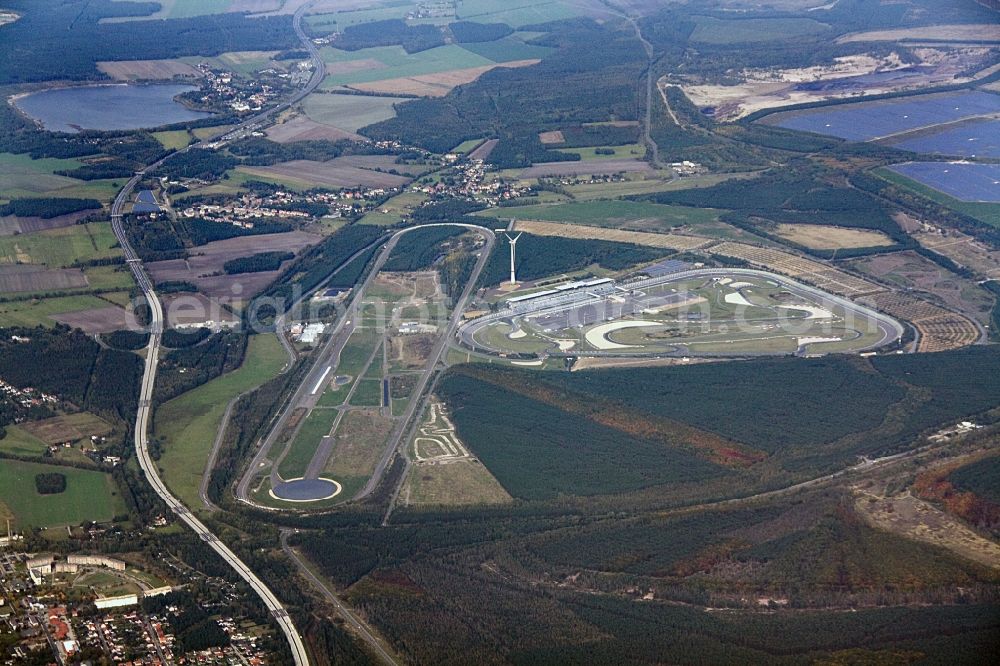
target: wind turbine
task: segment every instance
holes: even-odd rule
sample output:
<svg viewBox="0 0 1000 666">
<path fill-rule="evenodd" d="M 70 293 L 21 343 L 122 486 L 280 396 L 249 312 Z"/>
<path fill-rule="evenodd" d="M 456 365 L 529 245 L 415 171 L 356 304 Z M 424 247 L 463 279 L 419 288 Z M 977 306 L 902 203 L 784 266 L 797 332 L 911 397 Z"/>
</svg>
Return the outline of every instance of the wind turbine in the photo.
<svg viewBox="0 0 1000 666">
<path fill-rule="evenodd" d="M 510 281 L 511 285 L 516 285 L 515 261 L 516 245 L 517 240 L 523 235 L 523 232 L 512 238 L 510 234 L 505 232 L 505 235 L 509 241 L 510 247 Z"/>
</svg>

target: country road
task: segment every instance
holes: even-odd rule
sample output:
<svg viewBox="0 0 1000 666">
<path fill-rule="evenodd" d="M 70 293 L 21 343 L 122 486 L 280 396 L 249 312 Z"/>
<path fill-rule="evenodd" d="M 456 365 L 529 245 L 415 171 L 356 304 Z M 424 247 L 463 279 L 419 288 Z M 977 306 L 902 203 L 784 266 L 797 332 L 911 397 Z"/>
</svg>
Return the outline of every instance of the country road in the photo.
<svg viewBox="0 0 1000 666">
<path fill-rule="evenodd" d="M 152 408 L 152 399 L 157 369 L 161 337 L 164 326 L 164 316 L 161 304 L 140 258 L 131 245 L 123 224 L 123 211 L 137 185 L 145 175 L 175 155 L 199 148 L 203 142 L 198 142 L 175 153 L 170 154 L 136 172 L 117 195 L 112 205 L 112 229 L 122 249 L 126 261 L 150 308 L 150 340 L 147 347 L 134 432 L 134 444 L 137 460 L 147 480 L 157 494 L 173 512 L 220 556 L 240 577 L 244 579 L 262 600 L 288 641 L 294 663 L 298 666 L 308 666 L 309 660 L 304 643 L 287 611 L 266 584 L 173 495 L 163 482 L 148 450 L 148 437 Z M 259 128 L 273 116 L 301 100 L 315 89 L 325 77 L 325 66 L 317 49 L 302 28 L 303 15 L 314 2 L 310 1 L 302 5 L 293 15 L 293 27 L 313 63 L 313 74 L 305 87 L 286 101 L 249 119 L 215 141 L 226 141 L 241 137 Z"/>
<path fill-rule="evenodd" d="M 376 654 L 384 663 L 395 666 L 401 662 L 391 654 L 380 639 L 376 636 L 364 620 L 357 617 L 352 610 L 341 601 L 323 580 L 318 577 L 307 565 L 301 556 L 288 544 L 288 537 L 296 531 L 284 527 L 280 534 L 281 545 L 284 552 L 295 564 L 298 569 L 303 575 L 324 597 L 335 609 L 348 625 Z"/>
</svg>

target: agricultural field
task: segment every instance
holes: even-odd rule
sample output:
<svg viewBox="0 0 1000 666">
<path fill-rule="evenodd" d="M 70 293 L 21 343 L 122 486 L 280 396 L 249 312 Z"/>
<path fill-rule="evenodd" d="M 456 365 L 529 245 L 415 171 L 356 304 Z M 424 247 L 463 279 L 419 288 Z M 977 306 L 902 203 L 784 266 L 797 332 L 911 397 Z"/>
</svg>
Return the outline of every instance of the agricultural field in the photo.
<svg viewBox="0 0 1000 666">
<path fill-rule="evenodd" d="M 175 60 L 142 60 L 98 62 L 97 66 L 99 70 L 113 79 L 121 81 L 142 80 L 171 80 L 177 77 L 200 78 L 203 74 L 191 64 L 177 58 Z"/>
<path fill-rule="evenodd" d="M 719 19 L 707 16 L 695 17 L 696 26 L 690 37 L 691 42 L 726 45 L 741 43 L 776 42 L 800 36 L 815 36 L 830 30 L 830 26 L 808 18 L 740 18 L 729 20 Z"/>
<path fill-rule="evenodd" d="M 720 211 L 714 209 L 677 206 L 622 200 L 597 200 L 584 203 L 575 202 L 550 205 L 536 205 L 496 208 L 476 213 L 477 216 L 491 217 L 502 220 L 512 217 L 521 220 L 558 222 L 640 231 L 657 231 L 684 226 L 696 227 L 700 224 L 717 221 Z"/>
<path fill-rule="evenodd" d="M 971 280 L 964 278 L 949 271 L 913 251 L 907 251 L 889 254 L 858 258 L 848 264 L 857 271 L 894 285 L 897 289 L 907 292 L 924 292 L 953 309 L 964 313 L 984 324 L 989 324 L 993 301 L 991 294 Z"/>
<path fill-rule="evenodd" d="M 113 430 L 112 426 L 96 415 L 86 412 L 63 415 L 37 421 L 27 421 L 22 424 L 23 430 L 44 443 L 50 445 L 83 440 L 89 440 L 93 436 L 105 436 Z"/>
<path fill-rule="evenodd" d="M 493 61 L 473 53 L 457 45 L 447 45 L 409 54 L 400 46 L 377 47 L 355 51 L 343 51 L 327 47 L 321 52 L 327 65 L 328 75 L 321 86 L 325 89 L 389 80 L 431 75 L 477 67 L 491 67 L 497 65 Z"/>
<path fill-rule="evenodd" d="M 699 236 L 627 230 L 567 223 L 530 221 L 516 221 L 515 230 L 541 237 L 560 237 L 578 240 L 592 240 L 625 243 L 672 250 L 691 250 L 705 245 L 710 240 Z"/>
<path fill-rule="evenodd" d="M 17 528 L 40 527 L 74 526 L 86 521 L 107 522 L 124 511 L 125 507 L 110 476 L 102 472 L 10 460 L 4 460 L 0 465 L 0 512 L 4 507 L 13 514 L 13 521 Z M 35 475 L 55 472 L 63 474 L 66 478 L 66 490 L 60 494 L 40 495 L 35 486 Z"/>
<path fill-rule="evenodd" d="M 557 151 L 562 153 L 580 155 L 580 161 L 587 162 L 606 160 L 635 159 L 640 159 L 644 158 L 646 153 L 645 146 L 638 144 L 625 144 L 627 145 L 602 146 L 575 148 L 558 148 Z"/>
<path fill-rule="evenodd" d="M 120 183 L 111 180 L 85 181 L 55 174 L 56 171 L 76 169 L 84 164 L 78 160 L 49 158 L 33 159 L 27 154 L 0 153 L 0 199 L 25 198 L 48 196 L 87 198 L 92 197 L 101 200 L 111 200 Z"/>
<path fill-rule="evenodd" d="M 19 300 L 0 303 L 0 326 L 22 326 L 26 327 L 43 326 L 50 327 L 59 322 L 83 328 L 85 331 L 94 333 L 118 330 L 126 327 L 133 320 L 124 309 L 105 300 L 109 295 L 80 295 L 27 300 Z"/>
<path fill-rule="evenodd" d="M 499 313 L 470 322 L 459 331 L 463 344 L 477 350 L 500 354 L 612 354 L 693 357 L 706 356 L 785 354 L 811 355 L 871 350 L 894 342 L 903 334 L 903 327 L 890 319 L 860 309 L 852 303 L 772 275 L 721 270 L 648 280 L 630 287 L 628 294 L 608 290 L 599 302 L 587 293 L 579 293 L 576 300 L 557 303 L 511 304 L 510 314 Z"/>
<path fill-rule="evenodd" d="M 920 153 L 962 157 L 1000 158 L 1000 120 L 993 119 L 963 123 L 933 132 L 892 142 L 893 147 Z"/>
<path fill-rule="evenodd" d="M 850 104 L 844 104 L 822 108 L 773 114 L 763 122 L 784 128 L 834 136 L 853 141 L 868 141 L 968 118 L 993 115 L 1000 112 L 1000 95 L 979 91 L 962 91 Z"/>
<path fill-rule="evenodd" d="M 527 40 L 520 38 L 515 34 L 510 36 L 489 42 L 469 43 L 462 45 L 464 49 L 498 63 L 526 60 L 541 59 L 556 50 L 550 47 L 526 43 Z"/>
<path fill-rule="evenodd" d="M 241 299 L 258 292 L 269 284 L 280 274 L 280 270 L 233 274 L 226 274 L 224 270 L 225 263 L 236 258 L 245 257 L 261 250 L 298 253 L 322 240 L 318 235 L 300 231 L 237 237 L 207 243 L 198 247 L 197 252 L 187 259 L 164 260 L 148 263 L 148 269 L 155 282 L 182 281 L 192 282 L 203 294 L 213 298 Z M 282 268 L 287 267 L 290 260 L 283 263 Z"/>
<path fill-rule="evenodd" d="M 977 203 L 1000 204 L 1000 164 L 989 164 L 941 162 L 909 162 L 888 167 L 893 171 L 962 202 Z"/>
<path fill-rule="evenodd" d="M 287 361 L 287 355 L 274 335 L 257 335 L 251 337 L 243 363 L 239 369 L 216 378 L 160 406 L 154 416 L 154 435 L 161 443 L 161 455 L 159 463 L 164 480 L 173 492 L 189 507 L 201 506 L 198 491 L 208 458 L 228 403 L 238 395 L 256 387 L 277 374 Z"/>
<path fill-rule="evenodd" d="M 463 0 L 456 10 L 456 15 L 458 19 L 483 23 L 505 23 L 515 28 L 571 18 L 578 16 L 590 16 L 599 17 L 607 14 L 607 9 L 601 3 L 590 0 L 582 2 L 573 2 L 566 0 L 542 0 L 538 2 L 528 2 L 520 0 L 508 4 L 513 6 L 499 6 L 490 0 Z"/>
<path fill-rule="evenodd" d="M 407 177 L 351 166 L 345 163 L 343 157 L 326 162 L 319 162 L 308 160 L 297 160 L 280 163 L 270 166 L 243 166 L 238 170 L 252 176 L 292 183 L 303 189 L 314 187 L 345 188 L 362 187 L 377 187 L 388 188 L 401 187 L 412 180 Z"/>
<path fill-rule="evenodd" d="M 394 105 L 407 101 L 407 98 L 377 97 L 315 93 L 306 98 L 303 103 L 303 111 L 309 119 L 319 124 L 333 127 L 354 134 L 361 128 L 395 116 Z"/>
<path fill-rule="evenodd" d="M 894 245 L 894 241 L 882 232 L 868 230 L 822 225 L 780 223 L 771 232 L 775 235 L 799 245 L 812 249 L 825 250 L 865 248 L 870 247 L 888 247 Z"/>
<path fill-rule="evenodd" d="M 50 267 L 67 267 L 75 261 L 109 258 L 121 254 L 109 223 L 90 223 L 34 233 L 0 237 L 0 263 L 20 263 L 43 264 Z"/>
<path fill-rule="evenodd" d="M 636 159 L 624 159 L 619 157 L 605 160 L 577 161 L 538 163 L 521 171 L 518 177 L 525 179 L 544 177 L 559 176 L 610 175 L 626 173 L 652 174 L 656 172 L 649 163 Z"/>
</svg>

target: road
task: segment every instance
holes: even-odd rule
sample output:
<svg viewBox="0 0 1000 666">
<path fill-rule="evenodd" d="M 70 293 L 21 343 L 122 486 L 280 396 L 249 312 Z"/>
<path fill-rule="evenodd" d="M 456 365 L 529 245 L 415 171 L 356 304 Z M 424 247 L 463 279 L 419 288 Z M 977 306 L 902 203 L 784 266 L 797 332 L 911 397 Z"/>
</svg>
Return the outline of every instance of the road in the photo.
<svg viewBox="0 0 1000 666">
<path fill-rule="evenodd" d="M 239 501 L 258 507 L 250 497 L 250 487 L 260 472 L 271 463 L 271 450 L 284 430 L 288 420 L 297 409 L 311 409 L 319 399 L 319 394 L 313 394 L 314 387 L 322 381 L 330 368 L 336 368 L 342 351 L 357 325 L 359 308 L 366 292 L 403 234 L 418 229 L 440 226 L 459 226 L 483 234 L 487 241 L 463 293 L 455 303 L 455 308 L 447 330 L 439 339 L 412 394 L 417 397 L 421 395 L 442 353 L 461 320 L 461 313 L 495 243 L 495 233 L 485 227 L 460 223 L 438 223 L 406 228 L 397 232 L 388 239 L 363 283 L 355 287 L 348 305 L 336 324 L 327 342 L 320 348 L 311 367 L 277 419 L 257 453 L 248 466 L 236 489 L 236 496 Z M 414 398 L 393 432 L 383 455 L 366 485 L 353 499 L 363 499 L 374 490 L 388 465 L 408 422 L 412 418 L 420 399 Z M 276 474 L 277 464 L 271 466 L 272 475 Z"/>
<path fill-rule="evenodd" d="M 299 570 L 333 607 L 356 635 L 368 645 L 371 649 L 383 662 L 394 666 L 400 663 L 386 648 L 383 643 L 373 632 L 364 621 L 357 617 L 334 593 L 327 584 L 314 574 L 301 557 L 288 543 L 288 537 L 295 532 L 286 528 L 281 530 L 280 540 L 283 551 L 295 564 Z"/>
<path fill-rule="evenodd" d="M 172 494 L 163 482 L 148 449 L 148 436 L 152 407 L 152 399 L 164 322 L 162 306 L 140 259 L 129 241 L 123 225 L 123 211 L 137 185 L 148 171 L 155 169 L 177 152 L 173 153 L 136 172 L 117 195 L 112 205 L 112 228 L 121 247 L 125 258 L 150 308 L 150 340 L 147 348 L 134 433 L 135 452 L 142 471 L 155 492 L 172 511 L 219 555 L 258 594 L 287 638 L 294 662 L 298 666 L 308 666 L 309 660 L 304 643 L 287 612 L 275 595 L 248 567 Z M 325 67 L 314 44 L 309 40 L 302 27 L 302 18 L 313 2 L 307 2 L 293 15 L 293 27 L 303 46 L 310 54 L 313 65 L 313 74 L 305 87 L 286 101 L 246 121 L 222 137 L 223 141 L 238 138 L 260 128 L 268 119 L 304 98 L 318 86 L 325 74 Z M 201 145 L 200 141 L 180 151 L 182 153 Z"/>
</svg>

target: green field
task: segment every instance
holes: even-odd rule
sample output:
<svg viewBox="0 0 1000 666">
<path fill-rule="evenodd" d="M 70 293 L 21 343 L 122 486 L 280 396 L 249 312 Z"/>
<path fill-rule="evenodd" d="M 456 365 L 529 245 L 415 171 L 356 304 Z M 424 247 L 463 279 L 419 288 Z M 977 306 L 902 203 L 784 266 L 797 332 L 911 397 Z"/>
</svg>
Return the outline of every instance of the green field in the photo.
<svg viewBox="0 0 1000 666">
<path fill-rule="evenodd" d="M 408 100 L 401 98 L 316 93 L 307 97 L 303 104 L 303 109 L 306 115 L 315 122 L 336 127 L 349 132 L 354 132 L 363 127 L 396 116 L 392 105 Z"/>
<path fill-rule="evenodd" d="M 50 298 L 39 300 L 22 300 L 7 302 L 0 302 L 0 326 L 22 326 L 26 327 L 43 326 L 53 326 L 56 322 L 49 317 L 65 313 L 107 307 L 112 305 L 107 301 L 92 295 L 79 295 Z M 105 297 L 115 294 L 106 294 Z"/>
<path fill-rule="evenodd" d="M 553 52 L 554 48 L 529 44 L 512 36 L 489 42 L 462 44 L 463 48 L 471 52 L 499 63 L 521 60 L 540 59 Z"/>
<path fill-rule="evenodd" d="M 274 335 L 257 335 L 251 337 L 244 362 L 240 368 L 210 381 L 160 406 L 154 415 L 154 436 L 162 442 L 162 454 L 158 464 L 169 487 L 186 505 L 193 508 L 201 505 L 198 496 L 198 490 L 211 448 L 219 428 L 228 402 L 239 394 L 258 386 L 278 373 L 288 358 Z"/>
<path fill-rule="evenodd" d="M 382 406 L 382 383 L 380 380 L 368 379 L 362 379 L 358 384 L 354 394 L 349 403 L 354 406 Z"/>
<path fill-rule="evenodd" d="M 818 35 L 829 29 L 827 25 L 811 19 L 803 18 L 766 18 L 723 20 L 706 16 L 698 16 L 696 20 L 696 27 L 690 38 L 692 42 L 698 42 L 714 44 L 731 44 L 749 42 L 763 42 L 780 41 L 799 36 Z"/>
<path fill-rule="evenodd" d="M 191 134 L 186 130 L 173 130 L 153 133 L 153 137 L 157 139 L 166 149 L 170 149 L 179 150 L 185 148 L 191 141 Z"/>
<path fill-rule="evenodd" d="M 279 472 L 284 479 L 291 479 L 303 476 L 322 438 L 328 435 L 337 416 L 337 410 L 331 409 L 314 409 L 305 419 L 291 444 L 286 455 L 279 466 Z"/>
<path fill-rule="evenodd" d="M 0 439 L 0 451 L 14 455 L 25 456 L 40 456 L 44 454 L 47 449 L 48 445 L 39 439 L 15 425 L 7 425 L 5 428 L 6 432 L 6 436 Z"/>
<path fill-rule="evenodd" d="M 615 228 L 652 231 L 687 225 L 696 225 L 717 221 L 720 211 L 712 209 L 677 206 L 620 200 L 597 200 L 590 202 L 496 208 L 481 212 L 476 215 L 506 219 L 513 217 L 519 219 L 570 223 Z"/>
<path fill-rule="evenodd" d="M 66 187 L 78 185 L 81 181 L 63 176 L 54 175 L 54 171 L 79 168 L 83 163 L 74 159 L 33 159 L 27 154 L 0 153 L 0 198 L 10 198 L 13 193 L 40 194 Z"/>
<path fill-rule="evenodd" d="M 541 0 L 537 2 L 530 2 L 526 0 L 517 0 L 499 5 L 493 0 L 462 0 L 455 13 L 459 19 L 483 23 L 505 23 L 516 28 L 526 25 L 538 24 L 571 18 L 584 13 L 575 2 L 560 0 Z"/>
<path fill-rule="evenodd" d="M 0 459 L 0 502 L 12 512 L 18 528 L 75 525 L 85 521 L 107 522 L 124 510 L 124 505 L 109 474 L 67 467 Z M 53 495 L 41 495 L 37 493 L 34 478 L 36 474 L 57 472 L 65 475 L 67 482 L 66 490 L 62 493 Z"/>
<path fill-rule="evenodd" d="M 90 259 L 107 258 L 117 256 L 121 253 L 109 222 L 101 222 L 72 226 L 13 236 L 0 236 L 0 263 L 23 263 L 44 264 L 52 268 L 65 267 L 78 260 L 86 261 Z"/>
<path fill-rule="evenodd" d="M 445 45 L 412 54 L 408 54 L 401 46 L 392 46 L 372 48 L 349 52 L 327 47 L 321 50 L 324 61 L 330 64 L 366 60 L 377 60 L 380 66 L 356 71 L 328 75 L 321 86 L 326 89 L 344 85 L 431 74 L 457 69 L 493 65 L 493 61 L 456 45 Z"/>
<path fill-rule="evenodd" d="M 977 219 L 985 223 L 1000 228 L 1000 203 L 964 202 L 886 168 L 879 168 L 874 170 L 875 174 L 885 180 L 914 192 L 951 209 Z"/>
<path fill-rule="evenodd" d="M 579 155 L 582 161 L 595 161 L 613 159 L 642 159 L 645 155 L 645 146 L 638 144 L 625 144 L 627 145 L 607 146 L 601 146 L 574 148 L 560 148 L 556 150 L 562 153 Z M 613 150 L 613 154 L 603 154 L 596 152 L 599 150 Z"/>
</svg>

